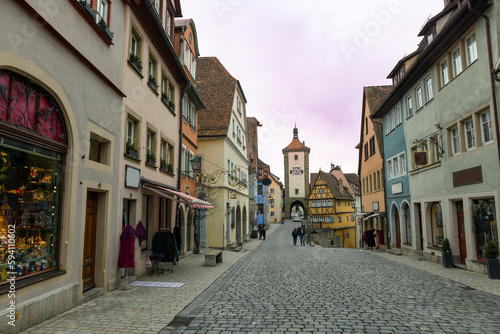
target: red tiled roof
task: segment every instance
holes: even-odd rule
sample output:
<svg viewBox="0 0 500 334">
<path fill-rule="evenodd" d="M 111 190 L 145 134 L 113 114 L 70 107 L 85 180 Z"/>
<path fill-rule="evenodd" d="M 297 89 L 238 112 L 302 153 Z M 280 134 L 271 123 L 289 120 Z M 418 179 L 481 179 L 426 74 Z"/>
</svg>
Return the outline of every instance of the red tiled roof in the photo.
<svg viewBox="0 0 500 334">
<path fill-rule="evenodd" d="M 304 145 L 298 138 L 294 138 L 290 144 L 285 148 L 284 147 L 283 151 L 289 151 L 287 150 L 295 151 L 299 151 L 301 150 L 310 152 L 310 148 Z"/>
<path fill-rule="evenodd" d="M 199 57 L 197 61 L 197 87 L 199 93 L 208 108 L 198 111 L 198 136 L 226 136 L 228 131 L 234 97 L 237 85 L 237 81 L 226 69 L 216 57 Z"/>
</svg>

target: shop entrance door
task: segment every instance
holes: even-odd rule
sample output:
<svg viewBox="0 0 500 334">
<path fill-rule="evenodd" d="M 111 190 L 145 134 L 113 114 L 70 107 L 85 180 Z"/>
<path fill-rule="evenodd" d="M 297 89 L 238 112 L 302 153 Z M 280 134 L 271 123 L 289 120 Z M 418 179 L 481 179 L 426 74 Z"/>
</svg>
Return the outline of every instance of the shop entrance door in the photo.
<svg viewBox="0 0 500 334">
<path fill-rule="evenodd" d="M 394 216 L 396 239 L 396 246 L 397 248 L 401 248 L 401 234 L 400 229 L 399 214 L 396 209 L 396 211 Z"/>
<path fill-rule="evenodd" d="M 95 192 L 87 192 L 87 199 L 86 216 L 85 227 L 84 249 L 83 258 L 83 292 L 95 287 L 94 277 L 95 275 L 96 231 L 97 219 L 97 208 L 98 194 Z"/>
<path fill-rule="evenodd" d="M 462 264 L 465 264 L 465 258 L 467 257 L 466 246 L 465 235 L 464 220 L 464 216 L 463 211 L 457 211 L 457 222 L 459 242 L 460 259 Z"/>
</svg>

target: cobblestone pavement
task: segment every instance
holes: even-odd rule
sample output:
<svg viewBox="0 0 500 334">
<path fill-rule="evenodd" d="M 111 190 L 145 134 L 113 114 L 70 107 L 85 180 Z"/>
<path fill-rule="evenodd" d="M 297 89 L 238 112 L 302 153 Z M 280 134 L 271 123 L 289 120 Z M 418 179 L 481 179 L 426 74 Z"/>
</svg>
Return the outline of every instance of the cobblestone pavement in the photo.
<svg viewBox="0 0 500 334">
<path fill-rule="evenodd" d="M 250 254 L 233 266 L 177 316 L 176 321 L 163 329 L 160 333 L 278 333 L 282 332 L 307 333 L 500 333 L 500 296 L 476 289 L 461 283 L 405 264 L 368 251 L 344 249 L 329 249 L 305 246 L 293 246 L 291 235 L 293 223 L 289 222 L 276 230 Z"/>
<path fill-rule="evenodd" d="M 223 262 L 214 267 L 204 267 L 204 254 L 188 256 L 172 267 L 175 273 L 153 274 L 140 280 L 186 283 L 182 288 L 135 287 L 125 290 L 116 290 L 61 314 L 23 332 L 40 334 L 81 333 L 97 334 L 106 333 L 236 333 L 240 332 L 345 333 L 500 333 L 500 280 L 489 280 L 487 276 L 458 269 L 445 269 L 440 265 L 424 261 L 415 261 L 403 256 L 395 256 L 384 252 L 292 246 L 291 230 L 297 224 L 290 221 L 283 225 L 271 225 L 265 241 L 253 240 L 243 246 L 243 252 L 223 251 Z M 189 326 L 184 326 L 191 319 Z"/>
</svg>

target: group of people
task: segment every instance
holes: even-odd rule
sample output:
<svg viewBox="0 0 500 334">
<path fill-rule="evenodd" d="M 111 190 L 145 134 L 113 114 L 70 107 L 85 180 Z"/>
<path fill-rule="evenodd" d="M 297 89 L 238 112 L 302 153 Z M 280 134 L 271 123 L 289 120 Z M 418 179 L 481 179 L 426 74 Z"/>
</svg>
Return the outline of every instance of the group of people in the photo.
<svg viewBox="0 0 500 334">
<path fill-rule="evenodd" d="M 299 227 L 295 228 L 294 229 L 292 232 L 293 241 L 293 245 L 296 246 L 297 244 L 297 238 L 300 238 L 300 244 L 301 246 L 305 246 L 305 235 L 306 233 L 304 225 Z"/>
</svg>

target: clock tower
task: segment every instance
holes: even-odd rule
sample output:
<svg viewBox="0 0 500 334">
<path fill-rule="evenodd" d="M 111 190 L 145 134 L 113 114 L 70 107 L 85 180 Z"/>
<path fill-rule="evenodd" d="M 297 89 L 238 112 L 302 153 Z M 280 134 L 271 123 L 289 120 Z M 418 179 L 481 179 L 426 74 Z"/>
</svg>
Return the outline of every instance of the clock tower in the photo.
<svg viewBox="0 0 500 334">
<path fill-rule="evenodd" d="M 286 218 L 291 218 L 292 209 L 298 210 L 297 209 L 301 208 L 305 219 L 307 212 L 306 203 L 305 199 L 309 191 L 309 158 L 310 148 L 304 145 L 306 144 L 298 139 L 298 130 L 296 126 L 293 130 L 293 140 L 287 147 L 282 150 L 284 158 L 285 197 L 284 205 L 285 215 Z"/>
</svg>

